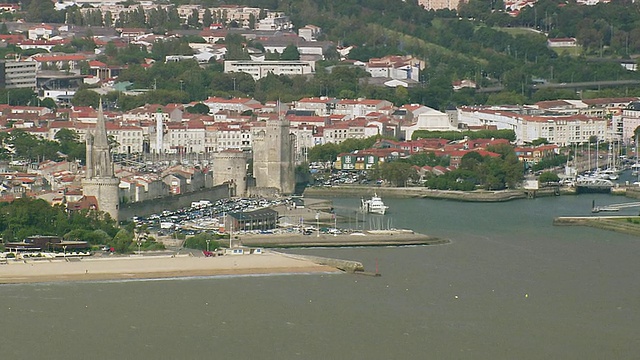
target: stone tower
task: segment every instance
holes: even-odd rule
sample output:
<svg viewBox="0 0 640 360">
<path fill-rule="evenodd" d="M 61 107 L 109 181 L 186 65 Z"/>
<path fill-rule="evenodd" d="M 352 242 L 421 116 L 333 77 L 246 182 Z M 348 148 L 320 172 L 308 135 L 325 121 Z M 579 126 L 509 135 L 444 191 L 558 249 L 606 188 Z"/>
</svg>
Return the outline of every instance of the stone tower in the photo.
<svg viewBox="0 0 640 360">
<path fill-rule="evenodd" d="M 94 196 L 98 204 L 98 210 L 108 213 L 114 220 L 118 220 L 119 198 L 119 179 L 114 176 L 113 166 L 108 141 L 102 104 L 100 103 L 96 125 L 96 129 L 92 132 L 88 132 L 86 136 L 86 165 L 85 178 L 82 182 L 83 188 L 83 194 L 86 196 Z"/>
<path fill-rule="evenodd" d="M 246 156 L 243 152 L 238 150 L 229 149 L 213 154 L 213 179 L 214 185 L 220 185 L 226 182 L 229 182 L 233 184 L 235 189 L 234 196 L 244 196 L 247 188 L 247 160 Z"/>
<path fill-rule="evenodd" d="M 253 170 L 257 188 L 274 188 L 281 194 L 292 194 L 295 188 L 294 157 L 294 142 L 295 136 L 290 133 L 290 121 L 281 117 L 267 121 L 265 130 L 260 130 L 253 139 Z"/>
</svg>

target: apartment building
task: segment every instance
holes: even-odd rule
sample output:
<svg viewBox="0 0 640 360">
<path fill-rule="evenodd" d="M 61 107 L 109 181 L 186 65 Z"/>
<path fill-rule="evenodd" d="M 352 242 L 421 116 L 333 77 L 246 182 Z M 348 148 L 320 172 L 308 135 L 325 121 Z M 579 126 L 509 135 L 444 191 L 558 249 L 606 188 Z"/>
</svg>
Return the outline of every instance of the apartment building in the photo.
<svg viewBox="0 0 640 360">
<path fill-rule="evenodd" d="M 29 88 L 36 89 L 36 79 L 37 63 L 34 61 L 10 61 L 6 60 L 4 61 L 0 61 L 0 87 L 8 89 L 21 88 Z"/>
</svg>

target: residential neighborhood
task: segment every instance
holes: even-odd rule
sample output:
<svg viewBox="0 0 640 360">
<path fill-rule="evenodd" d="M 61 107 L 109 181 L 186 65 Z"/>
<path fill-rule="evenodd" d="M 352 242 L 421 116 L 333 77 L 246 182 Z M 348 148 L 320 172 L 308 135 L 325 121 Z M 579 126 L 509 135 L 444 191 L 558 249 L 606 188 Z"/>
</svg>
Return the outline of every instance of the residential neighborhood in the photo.
<svg viewBox="0 0 640 360">
<path fill-rule="evenodd" d="M 538 101 L 530 104 L 462 105 L 436 108 L 410 101 L 409 92 L 429 88 L 428 60 L 414 54 L 369 56 L 366 62 L 348 57 L 361 49 L 328 40 L 322 27 L 313 24 L 295 25 L 288 13 L 271 9 L 234 5 L 208 6 L 143 3 L 133 6 L 101 1 L 84 1 L 79 9 L 76 2 L 56 2 L 55 11 L 67 11 L 65 24 L 5 21 L 0 43 L 18 50 L 1 61 L 0 83 L 6 88 L 7 104 L 0 104 L 0 128 L 8 136 L 17 130 L 42 141 L 57 141 L 59 130 L 73 130 L 79 142 L 87 142 L 97 125 L 103 121 L 115 166 L 120 202 L 138 202 L 191 192 L 232 181 L 239 194 L 246 194 L 251 183 L 238 161 L 251 162 L 271 125 L 278 123 L 290 139 L 291 153 L 278 161 L 299 166 L 309 162 L 312 147 L 375 138 L 379 139 L 369 148 L 343 152 L 330 160 L 330 168 L 342 171 L 376 170 L 383 164 L 425 153 L 447 159 L 447 166 L 413 166 L 419 174 L 443 174 L 459 167 L 465 154 L 476 151 L 480 156 L 497 157 L 490 149 L 505 142 L 514 147 L 519 161 L 531 165 L 562 152 L 560 148 L 597 141 L 631 145 L 640 121 L 638 96 Z M 13 159 L 5 170 L 2 195 L 7 199 L 28 195 L 42 197 L 53 203 L 63 203 L 76 208 L 96 206 L 79 197 L 84 170 L 82 160 L 67 160 L 62 153 L 58 159 Z M 256 98 L 259 83 L 280 79 L 322 79 L 336 71 L 356 75 L 353 89 L 343 88 L 338 96 L 329 96 L 331 82 L 321 80 L 320 96 L 301 96 L 292 100 Z M 148 88 L 136 88 L 136 77 L 163 67 L 174 68 L 180 64 L 194 64 L 199 70 L 218 66 L 228 92 L 196 93 L 195 84 L 184 77 L 170 85 L 155 77 Z M 427 132 L 467 132 L 483 131 L 513 131 L 514 140 L 465 138 L 453 141 L 420 137 Z M 161 89 L 174 88 L 190 95 L 187 101 L 148 102 L 135 107 L 123 102 Z M 489 77 L 481 72 L 482 79 L 461 75 L 447 85 L 452 93 L 479 90 Z M 149 54 L 139 62 L 114 62 L 114 54 L 140 50 Z M 548 48 L 576 47 L 576 38 L 547 38 Z M 425 9 L 458 9 L 461 5 L 456 2 L 420 2 Z M 359 86 L 393 95 L 385 98 L 357 97 Z M 19 89 L 35 91 L 35 97 L 26 105 L 16 105 Z M 158 30 L 154 25 L 165 15 L 174 28 Z M 505 8 L 516 11 L 535 2 L 519 4 L 505 3 Z M 15 4 L 1 9 L 11 15 L 22 10 Z M 235 171 L 227 173 L 218 163 L 233 162 Z M 324 67 L 328 59 L 341 65 Z M 89 94 L 92 100 L 78 101 Z M 543 139 L 545 144 L 531 145 Z"/>
</svg>

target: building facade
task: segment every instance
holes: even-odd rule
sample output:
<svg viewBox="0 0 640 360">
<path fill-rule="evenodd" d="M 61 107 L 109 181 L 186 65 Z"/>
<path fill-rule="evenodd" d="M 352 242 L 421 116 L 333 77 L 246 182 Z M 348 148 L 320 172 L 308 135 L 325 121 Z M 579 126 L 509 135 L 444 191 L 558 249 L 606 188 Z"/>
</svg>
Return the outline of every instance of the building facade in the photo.
<svg viewBox="0 0 640 360">
<path fill-rule="evenodd" d="M 294 145 L 295 137 L 290 132 L 290 126 L 289 121 L 283 118 L 272 119 L 267 120 L 265 128 L 257 132 L 253 140 L 253 169 L 257 188 L 274 188 L 281 194 L 293 194 L 295 185 L 294 162 Z"/>
<path fill-rule="evenodd" d="M 297 75 L 309 75 L 315 73 L 315 62 L 311 61 L 300 61 L 296 60 L 286 61 L 261 61 L 239 60 L 235 61 L 224 61 L 224 73 L 239 72 L 243 72 L 251 75 L 255 81 L 267 76 L 267 74 L 272 73 L 275 75 L 286 75 L 290 76 Z"/>
<path fill-rule="evenodd" d="M 36 89 L 36 79 L 37 63 L 34 61 L 0 61 L 0 87 L 8 89 L 19 88 L 27 88 Z"/>
</svg>

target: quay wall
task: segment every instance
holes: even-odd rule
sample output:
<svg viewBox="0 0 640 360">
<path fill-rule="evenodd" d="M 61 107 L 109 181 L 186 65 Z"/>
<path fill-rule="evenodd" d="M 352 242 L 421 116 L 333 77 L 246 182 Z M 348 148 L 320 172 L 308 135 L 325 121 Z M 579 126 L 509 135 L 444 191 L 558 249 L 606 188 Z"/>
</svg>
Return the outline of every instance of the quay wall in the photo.
<svg viewBox="0 0 640 360">
<path fill-rule="evenodd" d="M 472 202 L 499 202 L 536 197 L 544 197 L 564 195 L 577 195 L 575 189 L 567 187 L 544 187 L 534 191 L 528 191 L 523 189 L 495 191 L 479 190 L 466 192 L 462 191 L 440 190 L 429 189 L 422 187 L 408 187 L 404 188 L 371 186 L 354 186 L 342 185 L 344 186 L 320 187 L 312 187 L 305 189 L 304 196 L 313 197 L 330 197 L 351 196 L 370 197 L 375 193 L 381 197 L 398 198 L 426 198 L 441 199 Z M 640 199 L 640 187 L 620 186 L 612 189 L 611 194 L 616 195 L 624 196 L 631 198 Z"/>
<path fill-rule="evenodd" d="M 180 208 L 189 207 L 193 201 L 206 200 L 214 202 L 220 199 L 230 197 L 230 190 L 228 185 L 224 184 L 193 192 L 177 195 L 170 196 L 138 202 L 120 204 L 119 215 L 118 221 L 129 220 L 134 216 L 147 216 L 151 214 L 161 212 L 164 210 L 176 210 Z"/>
<path fill-rule="evenodd" d="M 586 217 L 558 217 L 553 220 L 553 225 L 560 226 L 587 226 L 600 229 L 618 232 L 638 236 L 640 236 L 640 217 L 636 216 L 590 216 Z"/>
<path fill-rule="evenodd" d="M 429 189 L 422 187 L 409 187 L 405 188 L 389 187 L 361 186 L 335 186 L 331 187 L 313 187 L 305 189 L 304 196 L 315 197 L 322 197 L 327 196 L 332 197 L 345 196 L 345 195 L 354 196 L 370 197 L 375 193 L 381 197 L 404 198 L 430 198 L 462 201 L 483 202 L 499 202 L 526 198 L 525 192 L 520 190 L 490 191 L 484 191 L 480 190 L 468 192 L 458 191 L 437 190 Z"/>
</svg>

